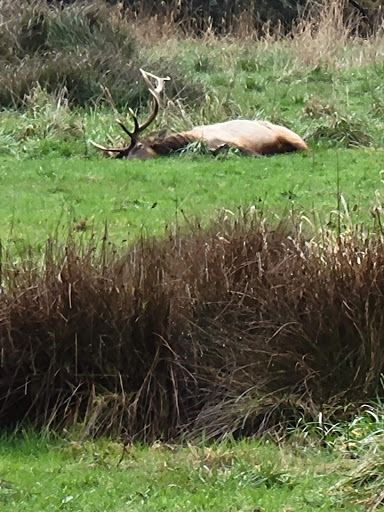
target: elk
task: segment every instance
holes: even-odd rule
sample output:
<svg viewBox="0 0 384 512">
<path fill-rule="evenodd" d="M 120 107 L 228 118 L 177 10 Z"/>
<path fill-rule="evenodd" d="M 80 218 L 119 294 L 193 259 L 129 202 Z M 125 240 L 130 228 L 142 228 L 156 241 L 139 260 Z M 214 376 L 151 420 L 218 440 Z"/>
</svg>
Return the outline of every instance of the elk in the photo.
<svg viewBox="0 0 384 512">
<path fill-rule="evenodd" d="M 287 128 L 267 121 L 245 120 L 234 120 L 208 125 L 197 126 L 188 131 L 167 135 L 163 132 L 157 136 L 148 139 L 140 140 L 139 136 L 155 119 L 158 113 L 160 104 L 160 95 L 164 89 L 165 81 L 170 80 L 170 77 L 161 78 L 140 69 L 142 75 L 147 84 L 154 101 L 153 110 L 145 122 L 140 125 L 133 111 L 129 109 L 134 125 L 134 131 L 129 131 L 121 121 L 116 121 L 130 138 L 130 144 L 125 147 L 114 147 L 108 148 L 91 141 L 94 147 L 102 151 L 105 156 L 130 159 L 135 158 L 145 160 L 162 155 L 167 155 L 183 148 L 193 141 L 204 141 L 211 152 L 216 153 L 222 148 L 237 148 L 243 155 L 254 156 L 262 156 L 308 149 L 307 145 L 301 137 Z M 154 79 L 156 83 L 155 88 L 150 79 Z"/>
</svg>

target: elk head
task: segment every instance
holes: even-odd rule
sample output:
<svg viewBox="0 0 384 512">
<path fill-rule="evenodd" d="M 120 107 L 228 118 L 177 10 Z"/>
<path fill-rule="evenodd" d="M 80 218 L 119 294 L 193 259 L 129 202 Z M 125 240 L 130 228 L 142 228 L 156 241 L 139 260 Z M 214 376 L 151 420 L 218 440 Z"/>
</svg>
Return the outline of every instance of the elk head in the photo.
<svg viewBox="0 0 384 512">
<path fill-rule="evenodd" d="M 165 81 L 170 80 L 170 77 L 161 78 L 140 68 L 141 73 L 148 86 L 149 90 L 153 97 L 154 101 L 153 110 L 145 122 L 140 126 L 137 118 L 132 109 L 128 109 L 134 123 L 134 129 L 132 132 L 128 130 L 122 122 L 118 118 L 116 121 L 130 138 L 130 144 L 126 147 L 116 148 L 107 148 L 92 141 L 90 141 L 92 145 L 107 155 L 116 158 L 124 158 L 128 159 L 137 158 L 141 160 L 146 160 L 157 156 L 156 152 L 147 144 L 139 140 L 139 136 L 155 119 L 158 113 L 160 104 L 160 95 L 163 91 L 165 86 Z M 150 79 L 151 78 L 156 81 L 156 86 L 154 87 Z"/>
</svg>

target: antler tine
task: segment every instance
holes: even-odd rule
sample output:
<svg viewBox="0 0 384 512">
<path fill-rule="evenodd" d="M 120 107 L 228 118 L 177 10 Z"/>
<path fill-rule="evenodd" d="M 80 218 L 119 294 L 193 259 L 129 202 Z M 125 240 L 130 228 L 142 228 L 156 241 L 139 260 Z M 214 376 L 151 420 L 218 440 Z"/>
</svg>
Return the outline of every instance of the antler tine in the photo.
<svg viewBox="0 0 384 512">
<path fill-rule="evenodd" d="M 88 141 L 96 148 L 103 151 L 108 151 L 108 148 L 105 147 L 91 140 Z"/>
<path fill-rule="evenodd" d="M 144 79 L 149 87 L 150 91 L 152 91 L 157 94 L 156 95 L 157 99 L 159 99 L 160 95 L 163 91 L 165 87 L 165 81 L 171 80 L 170 76 L 164 77 L 159 77 L 155 75 L 140 68 L 140 71 Z M 156 80 L 156 85 L 155 89 L 149 78 L 150 77 Z"/>
<path fill-rule="evenodd" d="M 158 113 L 160 100 L 160 95 L 165 86 L 164 82 L 171 79 L 168 76 L 163 78 L 157 76 L 151 73 L 147 72 L 140 68 L 140 71 L 147 84 L 149 88 L 149 92 L 153 95 L 155 101 L 153 110 L 148 119 L 140 126 L 138 122 L 137 118 L 135 114 L 131 108 L 129 108 L 129 112 L 133 120 L 134 124 L 134 131 L 132 132 L 128 130 L 121 120 L 116 119 L 116 121 L 127 135 L 131 138 L 133 144 L 136 142 L 139 134 L 153 122 Z M 149 78 L 150 77 L 156 80 L 157 84 L 155 89 Z"/>
<path fill-rule="evenodd" d="M 136 116 L 132 108 L 128 107 L 130 108 L 128 109 L 130 114 L 133 119 L 135 127 L 135 132 L 138 128 L 139 130 L 139 124 Z"/>
<path fill-rule="evenodd" d="M 134 137 L 134 132 L 130 132 L 126 127 L 121 120 L 117 119 L 116 120 L 116 121 L 127 135 L 132 139 L 133 135 Z"/>
<path fill-rule="evenodd" d="M 139 132 L 137 133 L 141 133 L 143 131 L 153 122 L 157 115 L 159 110 L 159 101 L 156 95 L 151 91 L 154 97 L 154 105 L 152 113 L 150 115 L 146 121 L 139 127 Z"/>
<path fill-rule="evenodd" d="M 133 141 L 140 132 L 140 129 L 138 121 L 136 116 L 131 108 L 129 108 L 129 112 L 131 115 L 133 119 L 134 123 L 134 131 L 130 132 L 122 122 L 121 120 L 117 119 L 116 120 L 116 121 L 124 131 L 124 132 L 128 134 Z"/>
<path fill-rule="evenodd" d="M 164 89 L 165 85 L 165 81 L 170 80 L 169 76 L 163 78 L 159 77 L 140 68 L 140 71 L 143 77 L 149 88 L 149 92 L 153 95 L 154 99 L 154 107 L 152 112 L 149 117 L 139 128 L 138 134 L 140 133 L 152 123 L 158 113 L 160 102 L 160 94 Z M 149 78 L 150 77 L 156 80 L 156 87 L 154 87 Z"/>
<path fill-rule="evenodd" d="M 94 147 L 110 155 L 115 153 L 119 157 L 126 157 L 130 152 L 133 147 L 137 144 L 138 140 L 139 134 L 152 123 L 159 111 L 160 99 L 160 95 L 165 86 L 165 81 L 170 80 L 170 77 L 158 77 L 153 74 L 140 69 L 140 71 L 149 88 L 150 93 L 154 96 L 154 105 L 153 110 L 146 121 L 140 127 L 136 115 L 130 107 L 129 111 L 134 123 L 134 131 L 129 131 L 120 119 L 116 119 L 116 121 L 127 135 L 130 137 L 131 141 L 130 145 L 124 148 L 107 148 L 92 141 L 90 141 Z M 150 78 L 154 79 L 156 82 L 156 87 L 151 83 Z"/>
<path fill-rule="evenodd" d="M 108 148 L 97 143 L 91 140 L 88 141 L 97 149 L 100 150 L 105 154 L 109 154 L 109 156 L 112 156 L 112 154 L 119 154 L 123 155 L 128 154 L 129 150 L 129 148 Z"/>
</svg>

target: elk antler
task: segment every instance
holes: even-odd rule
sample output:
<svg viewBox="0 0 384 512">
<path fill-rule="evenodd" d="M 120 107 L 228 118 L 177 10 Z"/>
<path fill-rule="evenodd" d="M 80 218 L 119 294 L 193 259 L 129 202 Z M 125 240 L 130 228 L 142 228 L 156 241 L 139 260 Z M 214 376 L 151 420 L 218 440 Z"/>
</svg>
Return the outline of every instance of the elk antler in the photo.
<svg viewBox="0 0 384 512">
<path fill-rule="evenodd" d="M 144 131 L 154 120 L 158 114 L 160 102 L 160 95 L 163 91 L 165 86 L 165 81 L 172 79 L 168 76 L 163 78 L 159 77 L 140 68 L 140 71 L 149 88 L 149 92 L 153 95 L 154 99 L 154 105 L 153 110 L 146 121 L 140 126 L 136 117 L 132 109 L 128 109 L 134 122 L 135 129 L 131 133 L 120 120 L 117 120 L 118 123 L 124 131 L 128 134 L 131 139 L 132 143 L 136 142 L 140 133 Z M 156 86 L 155 88 L 149 78 L 150 77 L 156 80 Z"/>
<path fill-rule="evenodd" d="M 140 68 L 140 71 L 149 88 L 150 91 L 158 101 L 159 103 L 160 101 L 160 95 L 163 90 L 164 90 L 165 86 L 164 82 L 172 79 L 168 76 L 164 78 L 159 77 Z M 156 80 L 156 88 L 153 87 L 153 85 L 149 79 L 149 77 L 150 77 Z"/>
</svg>

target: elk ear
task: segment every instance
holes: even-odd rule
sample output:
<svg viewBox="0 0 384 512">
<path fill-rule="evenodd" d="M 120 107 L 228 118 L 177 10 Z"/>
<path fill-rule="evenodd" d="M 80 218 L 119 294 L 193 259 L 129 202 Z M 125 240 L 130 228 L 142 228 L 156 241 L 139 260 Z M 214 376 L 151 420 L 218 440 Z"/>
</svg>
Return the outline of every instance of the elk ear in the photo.
<svg viewBox="0 0 384 512">
<path fill-rule="evenodd" d="M 165 129 L 158 132 L 154 132 L 150 134 L 152 135 L 147 139 L 147 142 L 154 143 L 161 143 L 167 135 L 168 131 L 169 130 Z"/>
<path fill-rule="evenodd" d="M 164 129 L 162 130 L 156 134 L 156 138 L 160 139 L 164 139 L 167 135 L 168 130 L 166 129 Z"/>
</svg>

